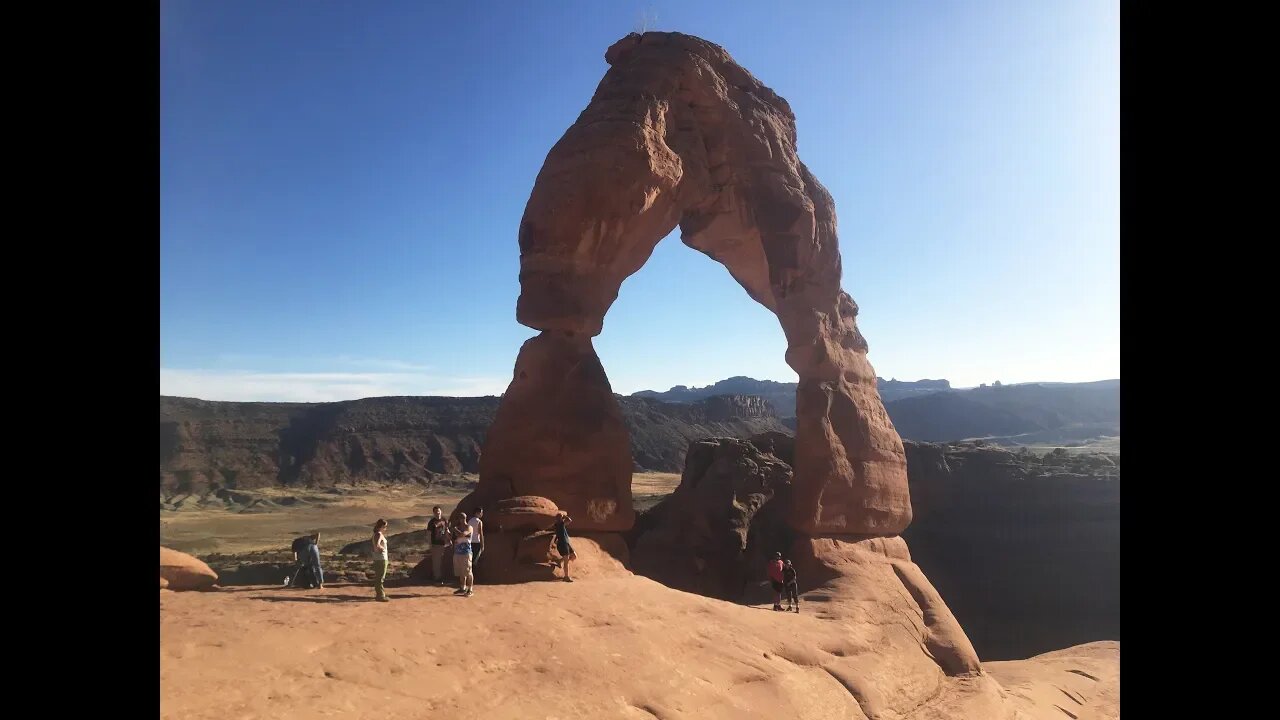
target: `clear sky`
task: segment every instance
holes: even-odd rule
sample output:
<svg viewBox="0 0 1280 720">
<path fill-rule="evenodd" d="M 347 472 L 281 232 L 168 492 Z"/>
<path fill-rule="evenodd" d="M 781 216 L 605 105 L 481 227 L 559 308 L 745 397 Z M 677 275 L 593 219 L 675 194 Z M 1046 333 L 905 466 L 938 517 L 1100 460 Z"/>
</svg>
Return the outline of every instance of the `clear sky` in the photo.
<svg viewBox="0 0 1280 720">
<path fill-rule="evenodd" d="M 521 342 L 537 332 L 516 323 L 519 219 L 544 156 L 586 105 L 605 71 L 604 49 L 631 31 L 681 31 L 713 41 L 789 102 L 797 117 L 800 156 L 835 197 L 846 287 L 861 307 L 859 321 L 879 376 L 904 380 L 945 377 L 958 387 L 986 382 L 1083 381 L 1119 377 L 1119 3 L 990 0 L 920 2 L 582 1 L 433 3 L 314 0 L 163 0 L 161 6 L 160 393 L 217 400 L 332 400 L 395 394 L 479 395 L 503 392 Z M 747 296 L 722 267 L 679 242 L 677 230 L 624 285 L 595 344 L 616 392 L 706 384 L 735 375 L 794 382 L 777 319 Z"/>
</svg>

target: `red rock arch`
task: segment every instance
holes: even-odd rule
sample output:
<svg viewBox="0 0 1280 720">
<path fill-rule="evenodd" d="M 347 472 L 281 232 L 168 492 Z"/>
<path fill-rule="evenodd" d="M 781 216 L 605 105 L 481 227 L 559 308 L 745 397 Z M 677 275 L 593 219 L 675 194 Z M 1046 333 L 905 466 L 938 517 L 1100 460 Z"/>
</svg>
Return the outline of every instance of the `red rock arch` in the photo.
<svg viewBox="0 0 1280 720">
<path fill-rule="evenodd" d="M 786 362 L 798 373 L 795 502 L 789 522 L 803 534 L 897 534 L 911 519 L 903 446 L 880 401 L 865 342 L 856 325 L 857 305 L 841 288 L 841 266 L 833 199 L 797 156 L 795 118 L 787 102 L 744 70 L 719 46 L 677 32 L 628 35 L 606 51 L 609 68 L 586 109 L 551 150 L 535 182 L 519 230 L 521 292 L 517 306 L 517 321 L 542 333 L 523 344 L 514 373 L 483 448 L 476 500 L 490 501 L 513 495 L 543 495 L 574 514 L 579 529 L 625 530 L 632 525 L 630 441 L 606 375 L 591 344 L 623 282 L 646 262 L 657 243 L 679 224 L 683 241 L 724 265 L 750 296 L 776 314 L 787 338 Z"/>
</svg>

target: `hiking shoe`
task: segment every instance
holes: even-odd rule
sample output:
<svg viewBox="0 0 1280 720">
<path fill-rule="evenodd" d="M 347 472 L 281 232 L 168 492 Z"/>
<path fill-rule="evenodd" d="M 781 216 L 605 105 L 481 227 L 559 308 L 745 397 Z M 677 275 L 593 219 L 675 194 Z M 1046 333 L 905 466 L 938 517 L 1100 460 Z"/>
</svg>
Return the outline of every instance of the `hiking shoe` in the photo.
<svg viewBox="0 0 1280 720">
<path fill-rule="evenodd" d="M 389 598 L 385 597 L 379 597 L 375 599 L 378 602 L 389 602 Z"/>
<path fill-rule="evenodd" d="M 777 611 L 783 611 L 783 608 L 779 605 L 775 604 L 772 609 L 772 610 Z"/>
<path fill-rule="evenodd" d="M 566 577 L 562 579 L 565 582 L 574 582 L 574 580 L 570 577 Z"/>
<path fill-rule="evenodd" d="M 468 590 L 462 594 L 465 597 L 469 597 L 473 595 L 473 590 Z"/>
<path fill-rule="evenodd" d="M 461 595 L 465 594 L 466 590 L 462 588 L 459 588 L 452 593 L 456 595 Z"/>
<path fill-rule="evenodd" d="M 796 606 L 794 611 L 799 614 L 800 610 L 799 606 Z"/>
</svg>

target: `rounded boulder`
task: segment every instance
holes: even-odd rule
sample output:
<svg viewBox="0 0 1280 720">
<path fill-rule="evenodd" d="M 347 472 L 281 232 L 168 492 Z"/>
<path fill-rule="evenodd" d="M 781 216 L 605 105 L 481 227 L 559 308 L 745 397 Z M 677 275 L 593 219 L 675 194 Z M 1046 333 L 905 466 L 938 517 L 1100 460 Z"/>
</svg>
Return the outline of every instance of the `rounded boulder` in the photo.
<svg viewBox="0 0 1280 720">
<path fill-rule="evenodd" d="M 167 581 L 167 589 L 175 591 L 202 590 L 212 587 L 218 581 L 218 575 L 205 563 L 190 555 L 160 546 L 160 575 L 162 588 Z"/>
<path fill-rule="evenodd" d="M 486 526 L 500 529 L 504 531 L 516 531 L 520 530 L 537 531 L 550 529 L 554 524 L 559 510 L 558 506 L 548 498 L 537 496 L 518 496 L 499 501 L 486 511 Z"/>
</svg>

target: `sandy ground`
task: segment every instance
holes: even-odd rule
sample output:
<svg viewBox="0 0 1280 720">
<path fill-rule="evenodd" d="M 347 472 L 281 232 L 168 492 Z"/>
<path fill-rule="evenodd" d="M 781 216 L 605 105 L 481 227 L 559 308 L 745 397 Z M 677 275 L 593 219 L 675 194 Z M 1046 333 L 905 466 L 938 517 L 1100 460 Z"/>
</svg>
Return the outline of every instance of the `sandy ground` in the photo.
<svg viewBox="0 0 1280 720">
<path fill-rule="evenodd" d="M 160 512 L 160 544 L 192 555 L 230 554 L 287 549 L 293 538 L 316 531 L 322 532 L 323 546 L 335 549 L 353 541 L 367 539 L 374 521 L 382 517 L 389 521 L 389 534 L 423 529 L 434 505 L 440 505 L 447 513 L 470 491 L 463 489 L 406 487 L 402 486 L 364 486 L 336 494 L 328 492 L 273 488 L 252 491 L 251 496 L 277 502 L 290 497 L 295 504 L 260 512 L 239 512 L 241 508 L 193 509 Z M 673 473 L 637 473 L 633 478 L 633 494 L 637 508 L 647 508 L 674 490 L 681 476 Z"/>
<path fill-rule="evenodd" d="M 648 509 L 675 490 L 681 480 L 681 475 L 677 473 L 665 473 L 648 472 L 633 474 L 632 483 L 633 503 L 637 509 Z"/>
<path fill-rule="evenodd" d="M 235 509 L 198 509 L 160 512 L 160 541 L 162 545 L 191 554 L 202 555 L 215 552 L 228 554 L 287 548 L 294 537 L 320 530 L 326 546 L 335 547 L 367 537 L 375 520 L 385 517 L 390 523 L 390 534 L 423 528 L 433 505 L 440 505 L 448 512 L 468 491 L 445 489 L 441 490 L 399 486 L 383 487 L 363 487 L 338 495 L 294 490 L 266 489 L 253 492 L 254 497 L 273 498 L 293 498 L 300 501 L 297 505 L 261 512 L 239 512 Z"/>
</svg>

